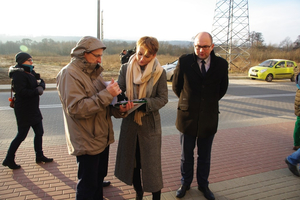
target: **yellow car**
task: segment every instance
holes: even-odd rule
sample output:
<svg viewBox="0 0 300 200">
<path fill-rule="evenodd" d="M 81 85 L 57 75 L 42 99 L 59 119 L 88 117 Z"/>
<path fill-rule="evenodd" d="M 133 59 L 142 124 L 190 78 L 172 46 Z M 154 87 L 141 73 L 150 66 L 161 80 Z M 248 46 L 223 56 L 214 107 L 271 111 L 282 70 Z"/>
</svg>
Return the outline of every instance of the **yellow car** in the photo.
<svg viewBox="0 0 300 200">
<path fill-rule="evenodd" d="M 273 79 L 289 79 L 293 82 L 295 81 L 294 72 L 294 68 L 298 67 L 297 66 L 297 65 L 294 61 L 281 59 L 268 59 L 257 66 L 251 67 L 248 72 L 248 76 L 252 79 L 260 79 L 265 80 L 270 83 Z"/>
</svg>

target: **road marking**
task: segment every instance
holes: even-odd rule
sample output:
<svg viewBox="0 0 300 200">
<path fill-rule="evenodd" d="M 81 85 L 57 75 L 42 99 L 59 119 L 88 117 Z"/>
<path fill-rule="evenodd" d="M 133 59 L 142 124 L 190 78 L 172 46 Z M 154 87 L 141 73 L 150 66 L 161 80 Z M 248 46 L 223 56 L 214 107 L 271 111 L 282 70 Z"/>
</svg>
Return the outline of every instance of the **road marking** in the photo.
<svg viewBox="0 0 300 200">
<path fill-rule="evenodd" d="M 295 93 L 291 93 L 287 94 L 274 94 L 258 95 L 254 95 L 238 96 L 225 96 L 221 99 L 237 99 L 252 98 L 263 98 L 276 97 L 280 97 L 295 96 Z"/>
<path fill-rule="evenodd" d="M 287 94 L 273 94 L 259 95 L 255 95 L 237 96 L 226 96 L 221 99 L 225 100 L 239 99 L 254 98 L 267 98 L 278 97 L 282 97 L 295 96 L 295 93 L 289 93 Z M 40 105 L 40 109 L 55 108 L 60 108 L 62 107 L 61 104 L 49 104 L 47 105 Z M 0 106 L 0 111 L 10 110 L 14 110 L 8 106 L 2 106 L 1 108 Z M 172 98 L 174 99 L 169 99 L 168 102 L 178 102 L 178 98 Z"/>
<path fill-rule="evenodd" d="M 40 105 L 40 109 L 53 108 L 60 108 L 63 106 L 60 104 L 49 104 L 47 105 Z M 11 107 L 7 106 L 2 106 L 1 108 L 0 106 L 0 111 L 9 110 L 13 110 Z"/>
</svg>

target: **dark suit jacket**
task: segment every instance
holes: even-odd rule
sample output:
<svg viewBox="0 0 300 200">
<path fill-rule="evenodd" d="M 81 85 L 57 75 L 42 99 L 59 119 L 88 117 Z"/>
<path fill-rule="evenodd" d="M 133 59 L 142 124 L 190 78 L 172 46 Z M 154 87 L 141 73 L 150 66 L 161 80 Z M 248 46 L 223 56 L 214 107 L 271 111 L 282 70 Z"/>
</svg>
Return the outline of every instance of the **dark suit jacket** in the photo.
<svg viewBox="0 0 300 200">
<path fill-rule="evenodd" d="M 210 67 L 204 78 L 197 62 L 197 57 L 195 53 L 181 56 L 174 72 L 172 84 L 174 93 L 179 97 L 177 112 L 176 127 L 182 133 L 203 138 L 213 135 L 217 132 L 219 109 L 219 101 L 226 93 L 228 86 L 228 64 L 226 60 L 220 57 L 216 57 L 213 50 L 210 55 L 211 59 Z"/>
</svg>

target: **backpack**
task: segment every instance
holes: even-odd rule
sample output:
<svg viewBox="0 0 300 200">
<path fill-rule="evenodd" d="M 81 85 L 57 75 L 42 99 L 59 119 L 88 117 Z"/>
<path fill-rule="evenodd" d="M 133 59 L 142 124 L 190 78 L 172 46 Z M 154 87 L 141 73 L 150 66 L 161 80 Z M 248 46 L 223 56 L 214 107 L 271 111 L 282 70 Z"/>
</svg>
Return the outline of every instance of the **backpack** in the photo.
<svg viewBox="0 0 300 200">
<path fill-rule="evenodd" d="M 295 82 L 298 89 L 300 89 L 300 72 L 299 72 L 296 77 L 296 78 Z"/>
</svg>

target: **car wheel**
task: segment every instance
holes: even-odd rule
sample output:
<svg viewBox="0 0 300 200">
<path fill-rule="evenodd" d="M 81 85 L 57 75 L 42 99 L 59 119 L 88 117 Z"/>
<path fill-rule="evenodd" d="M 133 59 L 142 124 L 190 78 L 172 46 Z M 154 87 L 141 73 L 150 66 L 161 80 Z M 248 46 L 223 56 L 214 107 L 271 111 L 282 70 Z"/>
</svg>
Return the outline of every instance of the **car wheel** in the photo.
<svg viewBox="0 0 300 200">
<path fill-rule="evenodd" d="M 252 80 L 256 80 L 256 78 L 251 78 Z"/>
<path fill-rule="evenodd" d="M 273 75 L 271 74 L 269 74 L 267 75 L 265 80 L 268 82 L 271 82 L 273 79 Z"/>
</svg>

